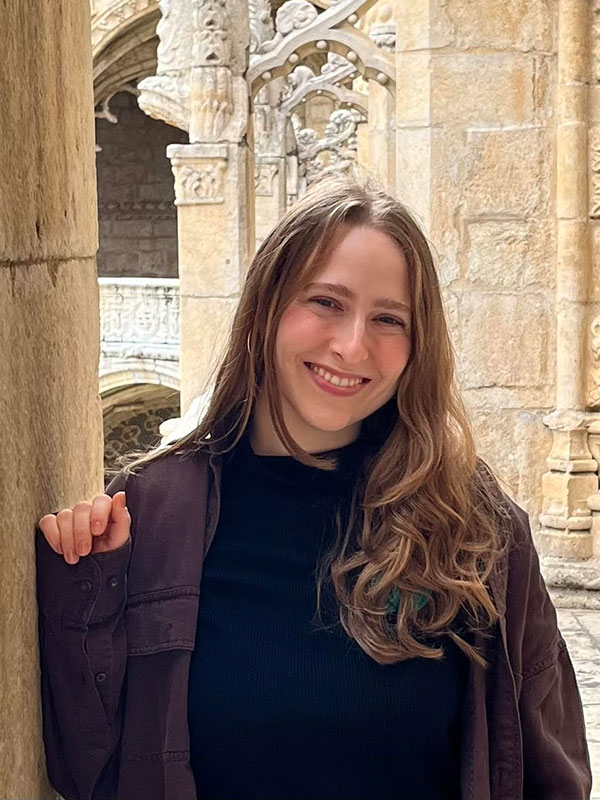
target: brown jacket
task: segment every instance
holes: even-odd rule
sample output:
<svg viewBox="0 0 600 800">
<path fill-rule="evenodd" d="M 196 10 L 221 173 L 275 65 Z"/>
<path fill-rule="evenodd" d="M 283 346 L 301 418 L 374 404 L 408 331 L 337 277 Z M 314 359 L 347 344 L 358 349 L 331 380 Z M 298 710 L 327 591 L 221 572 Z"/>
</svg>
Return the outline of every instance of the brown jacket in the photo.
<svg viewBox="0 0 600 800">
<path fill-rule="evenodd" d="M 188 674 L 195 637 L 203 559 L 213 539 L 219 516 L 221 459 L 216 456 L 181 457 L 170 454 L 131 476 L 117 475 L 106 491 L 110 495 L 125 488 L 132 521 L 132 540 L 114 552 L 85 557 L 70 566 L 48 544 L 38 528 L 36 540 L 43 731 L 50 783 L 68 800 L 197 800 L 190 763 L 187 717 Z M 462 800 L 590 800 L 591 776 L 581 702 L 567 648 L 557 627 L 556 614 L 542 579 L 525 512 L 511 502 L 515 531 L 513 547 L 488 583 L 502 618 L 490 640 L 478 639 L 491 666 L 486 670 L 471 664 L 465 703 L 461 760 Z"/>
</svg>

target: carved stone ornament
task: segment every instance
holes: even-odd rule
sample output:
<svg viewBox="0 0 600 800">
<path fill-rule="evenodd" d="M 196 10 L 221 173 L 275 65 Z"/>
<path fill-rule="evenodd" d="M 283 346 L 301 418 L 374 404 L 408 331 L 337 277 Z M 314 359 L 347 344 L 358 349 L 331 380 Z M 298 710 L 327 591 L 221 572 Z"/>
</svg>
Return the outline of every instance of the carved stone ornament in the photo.
<svg viewBox="0 0 600 800">
<path fill-rule="evenodd" d="M 273 78 L 285 76 L 298 64 L 314 53 L 321 53 L 330 50 L 346 57 L 355 64 L 355 68 L 369 79 L 377 79 L 389 86 L 391 92 L 395 81 L 395 61 L 394 54 L 378 48 L 366 33 L 355 27 L 358 13 L 368 11 L 377 0 L 341 0 L 335 3 L 317 3 L 323 10 L 320 14 L 309 0 L 287 0 L 278 11 L 276 19 L 276 33 L 272 39 L 263 43 L 257 52 L 251 54 L 247 79 L 253 93 Z"/>
<path fill-rule="evenodd" d="M 581 429 L 585 429 L 587 420 L 586 415 L 582 412 L 569 409 L 558 409 L 543 417 L 544 424 L 551 430 L 556 431 L 569 432 Z"/>
<path fill-rule="evenodd" d="M 271 40 L 274 34 L 274 26 L 271 14 L 271 4 L 270 0 L 248 0 L 250 32 L 250 54 L 257 53 L 265 42 Z"/>
<path fill-rule="evenodd" d="M 226 0 L 192 0 L 194 31 L 194 66 L 204 66 L 209 67 L 228 66 L 231 61 L 231 41 L 229 32 L 231 28 L 231 23 L 226 10 Z"/>
<path fill-rule="evenodd" d="M 175 180 L 176 205 L 190 205 L 223 203 L 225 191 L 224 178 L 226 171 L 227 163 L 225 159 L 207 159 L 187 164 L 174 164 L 173 169 Z"/>
<path fill-rule="evenodd" d="M 190 109 L 190 94 L 188 81 L 181 78 L 172 77 L 165 75 L 147 77 L 138 83 L 140 94 L 138 98 L 138 105 L 148 116 L 165 122 L 184 131 L 189 131 Z"/>
<path fill-rule="evenodd" d="M 362 16 L 357 25 L 360 30 L 365 32 L 379 48 L 394 52 L 396 43 L 396 24 L 394 18 L 394 11 L 392 2 L 378 2 Z"/>
<path fill-rule="evenodd" d="M 100 290 L 100 314 L 101 340 L 104 349 L 114 351 L 126 345 L 137 344 L 159 344 L 176 348 L 180 341 L 179 287 L 177 279 L 100 278 L 99 282 Z"/>
<path fill-rule="evenodd" d="M 256 196 L 265 196 L 272 197 L 274 193 L 274 181 L 279 172 L 280 164 L 274 161 L 257 161 L 255 165 L 255 192 Z"/>
<path fill-rule="evenodd" d="M 592 337 L 591 341 L 592 363 L 590 371 L 591 383 L 588 400 L 588 405 L 593 408 L 600 407 L 600 316 L 597 316 L 591 324 L 591 331 Z"/>
<path fill-rule="evenodd" d="M 279 9 L 276 15 L 275 24 L 275 35 L 269 40 L 262 43 L 259 49 L 255 52 L 265 53 L 270 52 L 276 48 L 284 38 L 294 31 L 308 27 L 318 17 L 318 12 L 314 5 L 307 0 L 287 0 Z"/>
<path fill-rule="evenodd" d="M 322 66 L 320 74 L 316 75 L 310 68 L 304 65 L 300 65 L 288 75 L 286 91 L 281 106 L 282 111 L 289 115 L 303 100 L 316 93 L 325 93 L 333 97 L 340 105 L 344 104 L 356 106 L 366 115 L 367 111 L 366 105 L 368 101 L 367 97 L 343 86 L 342 82 L 351 77 L 357 67 L 341 55 L 329 52 L 327 63 Z"/>
<path fill-rule="evenodd" d="M 600 126 L 595 125 L 589 128 L 589 170 L 590 178 L 589 182 L 590 202 L 590 207 L 589 214 L 592 219 L 600 219 Z"/>
<path fill-rule="evenodd" d="M 183 76 L 187 74 L 192 65 L 192 27 L 189 23 L 191 15 L 190 0 L 159 0 L 159 6 L 161 14 L 156 30 L 159 41 L 157 52 L 157 75 Z"/>
<path fill-rule="evenodd" d="M 591 27 L 591 41 L 593 78 L 596 82 L 600 81 L 600 0 L 593 0 L 593 17 Z"/>
<path fill-rule="evenodd" d="M 257 156 L 266 155 L 281 156 L 283 152 L 285 134 L 286 118 L 285 113 L 281 106 L 282 81 L 279 79 L 264 86 L 258 93 L 255 98 L 253 111 L 255 152 Z"/>
<path fill-rule="evenodd" d="M 190 87 L 194 120 L 191 125 L 190 132 L 192 141 L 220 141 L 232 117 L 234 107 L 232 77 L 230 69 L 226 66 L 212 67 L 201 66 L 192 70 L 190 81 Z"/>
<path fill-rule="evenodd" d="M 362 115 L 354 109 L 337 109 L 331 115 L 325 129 L 325 136 L 319 140 L 314 130 L 299 127 L 298 118 L 294 114 L 293 119 L 296 126 L 296 137 L 298 145 L 298 156 L 308 186 L 327 174 L 345 172 L 356 163 L 357 145 L 356 129 L 358 124 L 363 120 Z M 325 152 L 329 153 L 328 164 L 320 157 Z"/>
<path fill-rule="evenodd" d="M 101 50 L 105 39 L 112 36 L 123 24 L 128 22 L 132 19 L 154 10 L 156 6 L 156 0 L 123 0 L 110 5 L 105 11 L 98 15 L 92 14 L 91 29 L 91 39 L 94 56 Z"/>
</svg>

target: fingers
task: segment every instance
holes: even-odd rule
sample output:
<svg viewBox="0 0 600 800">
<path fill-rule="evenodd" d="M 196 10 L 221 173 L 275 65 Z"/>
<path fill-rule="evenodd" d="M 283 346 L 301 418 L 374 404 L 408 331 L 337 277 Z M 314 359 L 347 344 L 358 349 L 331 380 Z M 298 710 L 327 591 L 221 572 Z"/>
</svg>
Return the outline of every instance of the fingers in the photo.
<svg viewBox="0 0 600 800">
<path fill-rule="evenodd" d="M 121 491 L 116 493 L 112 499 L 112 505 L 110 513 L 111 522 L 114 524 L 118 533 L 128 532 L 130 525 L 130 518 L 128 510 L 126 506 L 126 497 L 125 492 Z"/>
<path fill-rule="evenodd" d="M 111 514 L 112 500 L 111 496 L 105 494 L 97 495 L 94 499 L 93 498 L 90 519 L 92 536 L 99 536 L 105 533 L 108 522 Z"/>
<path fill-rule="evenodd" d="M 91 550 L 92 543 L 91 538 L 90 520 L 91 510 L 91 503 L 82 500 L 73 507 L 72 522 L 72 526 L 75 555 L 82 556 L 88 555 Z"/>
<path fill-rule="evenodd" d="M 57 523 L 60 533 L 60 546 L 64 557 L 67 562 L 71 564 L 78 563 L 79 557 L 76 552 L 73 531 L 73 509 L 67 508 L 58 512 L 56 516 Z"/>
<path fill-rule="evenodd" d="M 56 515 L 52 514 L 46 514 L 38 521 L 38 526 L 44 535 L 49 544 L 58 554 L 62 554 L 60 533 L 57 522 Z"/>
</svg>

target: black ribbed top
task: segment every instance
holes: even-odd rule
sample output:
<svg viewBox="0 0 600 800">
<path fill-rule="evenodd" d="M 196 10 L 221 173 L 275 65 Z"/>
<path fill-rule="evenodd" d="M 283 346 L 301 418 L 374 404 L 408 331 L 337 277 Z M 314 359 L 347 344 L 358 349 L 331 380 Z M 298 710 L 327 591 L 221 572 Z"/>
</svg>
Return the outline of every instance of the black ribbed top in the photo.
<svg viewBox="0 0 600 800">
<path fill-rule="evenodd" d="M 413 659 L 392 665 L 379 665 L 346 635 L 336 618 L 333 591 L 325 588 L 325 630 L 315 615 L 315 570 L 320 553 L 334 540 L 332 508 L 338 502 L 346 509 L 353 480 L 362 465 L 367 446 L 361 439 L 334 452 L 339 458 L 338 470 L 331 474 L 299 463 L 290 456 L 256 456 L 246 435 L 223 465 L 222 502 L 218 528 L 204 563 L 196 644 L 191 663 L 188 705 L 192 764 L 200 800 L 459 800 L 460 717 L 468 666 L 465 656 L 448 640 L 442 639 L 447 654 L 444 660 Z"/>
</svg>

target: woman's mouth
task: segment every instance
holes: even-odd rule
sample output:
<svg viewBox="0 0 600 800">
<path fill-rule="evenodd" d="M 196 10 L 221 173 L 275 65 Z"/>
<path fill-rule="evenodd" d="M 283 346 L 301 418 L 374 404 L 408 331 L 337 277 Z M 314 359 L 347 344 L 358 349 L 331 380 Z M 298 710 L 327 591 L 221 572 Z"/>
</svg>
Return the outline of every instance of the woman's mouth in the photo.
<svg viewBox="0 0 600 800">
<path fill-rule="evenodd" d="M 345 378 L 340 378 L 317 366 L 309 362 L 304 362 L 306 367 L 310 371 L 312 379 L 317 386 L 328 393 L 338 396 L 350 396 L 359 392 L 370 380 L 366 378 L 349 379 Z"/>
</svg>

